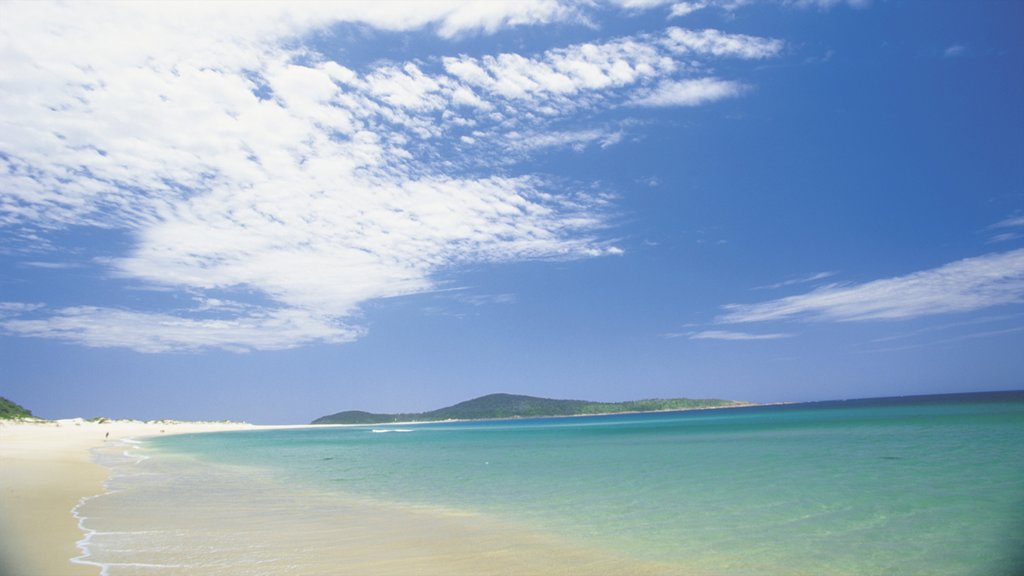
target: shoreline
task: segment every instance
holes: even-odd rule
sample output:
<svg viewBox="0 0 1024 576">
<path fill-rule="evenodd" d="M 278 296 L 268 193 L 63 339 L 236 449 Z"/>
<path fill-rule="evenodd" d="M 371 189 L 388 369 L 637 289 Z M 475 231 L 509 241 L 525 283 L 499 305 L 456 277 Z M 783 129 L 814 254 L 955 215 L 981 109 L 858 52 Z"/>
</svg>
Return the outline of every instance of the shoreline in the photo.
<svg viewBox="0 0 1024 576">
<path fill-rule="evenodd" d="M 751 429 L 764 428 L 771 434 L 738 442 L 734 432 L 702 417 L 690 423 L 702 442 L 665 442 L 658 429 L 647 444 L 630 430 L 609 445 L 640 452 L 637 459 L 621 459 L 592 450 L 592 434 L 532 436 L 527 460 L 487 461 L 495 447 L 524 446 L 520 439 L 480 446 L 465 459 L 447 462 L 444 452 L 427 453 L 414 436 L 396 440 L 397 451 L 361 463 L 388 474 L 394 469 L 442 461 L 439 470 L 455 469 L 455 476 L 440 475 L 424 486 L 437 493 L 464 479 L 473 479 L 458 499 L 404 498 L 405 490 L 381 492 L 381 498 L 336 485 L 339 468 L 308 484 L 297 481 L 347 451 L 339 446 L 325 447 L 316 433 L 299 433 L 307 468 L 264 466 L 267 455 L 220 462 L 218 450 L 262 441 L 263 429 L 345 428 L 347 426 L 257 426 L 227 423 L 113 422 L 0 422 L 0 521 L 19 520 L 0 532 L 0 574 L 7 576 L 100 574 L 117 566 L 145 567 L 128 573 L 201 574 L 206 566 L 231 566 L 230 574 L 335 574 L 340 565 L 351 574 L 444 576 L 610 574 L 657 576 L 726 571 L 724 567 L 771 573 L 827 573 L 837 566 L 858 567 L 857 573 L 957 574 L 966 567 L 991 564 L 993 574 L 1017 559 L 1005 554 L 1005 523 L 1015 521 L 1013 491 L 997 490 L 976 502 L 977 487 L 966 481 L 979 470 L 1008 487 L 1015 478 L 1005 456 L 1019 450 L 1020 392 L 990 407 L 991 398 L 915 403 L 913 411 L 894 410 L 902 401 L 841 406 L 851 418 L 837 417 L 829 403 L 806 413 L 764 413 Z M 492 488 L 495 477 L 562 467 L 566 475 L 549 479 L 570 491 L 550 501 L 570 512 L 567 523 L 532 523 L 535 514 L 502 516 L 508 506 L 473 506 L 500 497 L 551 493 L 542 482 L 537 492 L 520 492 L 518 481 Z M 183 452 L 157 450 L 147 458 L 132 458 L 131 438 L 158 439 L 160 432 L 186 441 L 181 434 L 238 431 L 232 435 L 194 437 Z M 907 522 L 905 518 L 860 529 L 875 510 L 907 511 L 908 507 L 935 515 Z M 896 425 L 918 426 L 928 416 L 921 443 L 910 449 L 900 435 L 877 434 Z M 759 536 L 796 519 L 807 526 L 778 531 L 780 555 L 767 558 Z M 950 526 L 908 557 L 888 551 L 922 544 L 914 524 Z M 801 425 L 800 444 L 765 442 L 779 426 L 786 430 Z M 927 486 L 950 496 L 938 507 L 928 494 L 907 501 L 916 486 Z M 619 530 L 621 520 L 639 515 L 651 533 Z M 957 548 L 962 525 L 983 536 L 966 548 Z M 825 527 L 837 536 L 819 542 L 806 538 L 806 531 Z M 46 503 L 8 502 L 13 487 Z M 663 528 L 687 516 L 687 529 L 663 538 Z M 818 474 L 823 467 L 832 470 L 875 470 L 876 475 Z M 839 504 L 854 515 L 838 518 L 833 509 L 837 492 L 850 497 Z M 63 481 L 71 494 L 64 505 L 57 505 L 54 487 Z M 581 438 L 569 460 L 560 452 L 566 438 Z M 375 436 L 355 431 L 361 445 L 381 446 Z M 850 423 L 849 434 L 834 435 L 834 423 Z M 935 554 L 954 548 L 957 554 L 934 563 Z M 605 492 L 604 470 L 619 480 Z M 773 499 L 771 514 L 747 514 L 763 510 L 766 498 Z M 72 511 L 77 505 L 85 530 L 79 530 Z M 997 431 L 1007 443 L 986 443 Z M 774 487 L 810 480 L 781 492 Z M 20 508 L 18 519 L 7 513 L 13 504 Z M 663 482 L 679 477 L 681 468 L 688 482 Z M 620 499 L 621 487 L 638 498 Z M 668 490 L 651 499 L 651 487 Z M 38 474 L 35 484 L 18 476 Z M 861 561 L 865 551 L 880 560 Z M 289 438 L 269 438 L 271 447 Z M 419 486 L 419 474 L 408 478 Z"/>
<path fill-rule="evenodd" d="M 386 422 L 367 424 L 320 424 L 264 425 L 224 421 L 215 422 L 112 420 L 91 421 L 75 418 L 56 420 L 25 419 L 19 420 L 0 420 L 0 560 L 0 573 L 11 576 L 35 576 L 39 574 L 58 576 L 97 576 L 101 571 L 99 566 L 89 561 L 80 545 L 90 537 L 75 513 L 82 503 L 105 492 L 110 471 L 93 460 L 93 450 L 112 442 L 165 435 L 235 431 L 339 427 L 365 427 L 477 421 L 469 420 Z M 539 418 L 554 419 L 609 415 L 720 409 L 756 406 L 757 404 L 669 410 L 549 416 Z M 523 418 L 503 418 L 496 421 L 519 420 Z"/>
<path fill-rule="evenodd" d="M 83 553 L 78 544 L 87 537 L 73 511 L 86 499 L 104 493 L 109 470 L 93 461 L 91 451 L 108 443 L 131 438 L 193 433 L 282 428 L 287 426 L 259 426 L 246 423 L 224 422 L 135 421 L 113 420 L 94 422 L 77 419 L 52 421 L 32 420 L 0 420 L 0 561 L 0 573 L 12 576 L 32 576 L 43 574 L 58 576 L 97 576 L 101 568 L 79 560 Z"/>
<path fill-rule="evenodd" d="M 412 574 L 423 576 L 553 576 L 617 574 L 636 576 L 675 576 L 679 567 L 594 546 L 585 539 L 569 538 L 534 525 L 456 506 L 348 493 L 318 484 L 296 482 L 257 461 L 242 464 L 192 457 L 190 451 L 137 454 L 131 444 L 114 443 L 92 450 L 93 459 L 112 471 L 102 498 L 85 499 L 78 509 L 86 534 L 78 544 L 93 555 L 80 557 L 75 561 L 110 573 L 186 575 L 213 573 L 240 576 L 251 574 L 333 575 L 341 572 L 363 576 L 390 576 Z M 220 436 L 216 443 L 248 442 L 244 433 Z M 358 435 L 370 429 L 353 430 Z"/>
</svg>

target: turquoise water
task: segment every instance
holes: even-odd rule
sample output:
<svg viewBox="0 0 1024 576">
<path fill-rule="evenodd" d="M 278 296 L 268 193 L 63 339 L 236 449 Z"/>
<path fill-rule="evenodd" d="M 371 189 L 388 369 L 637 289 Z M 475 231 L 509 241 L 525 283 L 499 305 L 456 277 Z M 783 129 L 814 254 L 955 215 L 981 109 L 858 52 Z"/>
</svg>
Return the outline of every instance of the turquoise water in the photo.
<svg viewBox="0 0 1024 576">
<path fill-rule="evenodd" d="M 492 520 L 554 538 L 575 550 L 591 550 L 629 562 L 657 564 L 664 573 L 692 574 L 1009 575 L 1020 571 L 1024 548 L 1024 392 L 870 400 L 688 412 L 554 419 L 277 430 L 177 436 L 145 441 L 143 451 L 150 459 L 115 473 L 110 500 L 84 506 L 85 524 L 106 525 L 104 532 L 122 534 L 115 549 L 129 549 L 131 530 L 119 529 L 116 511 L 131 505 L 132 488 L 150 485 L 145 497 L 203 499 L 202 490 L 218 486 L 206 505 L 212 515 L 256 515 L 252 507 L 256 498 L 286 499 L 286 509 L 323 513 L 318 535 L 333 526 L 324 498 L 343 497 L 349 502 Z M 177 462 L 165 475 L 189 470 L 194 480 L 159 497 L 160 463 Z M 103 564 L 102 537 L 94 538 L 92 559 Z M 142 551 L 122 563 L 136 566 L 148 563 Z M 257 479 L 260 495 L 248 492 Z"/>
</svg>

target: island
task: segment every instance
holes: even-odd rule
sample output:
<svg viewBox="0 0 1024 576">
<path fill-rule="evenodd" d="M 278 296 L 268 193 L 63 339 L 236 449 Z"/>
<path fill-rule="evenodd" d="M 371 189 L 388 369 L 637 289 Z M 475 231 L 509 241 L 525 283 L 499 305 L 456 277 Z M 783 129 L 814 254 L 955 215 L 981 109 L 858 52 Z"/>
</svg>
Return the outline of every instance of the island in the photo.
<svg viewBox="0 0 1024 576">
<path fill-rule="evenodd" d="M 750 402 L 715 399 L 650 399 L 611 403 L 576 400 L 564 400 L 500 393 L 496 393 L 465 401 L 448 407 L 422 413 L 378 414 L 356 410 L 340 412 L 318 418 L 311 423 L 315 425 L 338 424 L 370 424 L 459 420 L 482 420 L 578 416 L 606 414 L 674 411 L 753 406 Z"/>
</svg>

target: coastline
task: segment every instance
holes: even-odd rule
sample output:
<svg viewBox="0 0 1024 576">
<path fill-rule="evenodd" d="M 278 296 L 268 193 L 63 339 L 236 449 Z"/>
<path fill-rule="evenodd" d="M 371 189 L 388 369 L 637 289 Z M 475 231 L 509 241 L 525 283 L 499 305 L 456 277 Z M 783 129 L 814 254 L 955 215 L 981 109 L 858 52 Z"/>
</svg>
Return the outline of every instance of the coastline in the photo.
<svg viewBox="0 0 1024 576">
<path fill-rule="evenodd" d="M 680 567 L 618 553 L 523 522 L 447 504 L 373 496 L 294 481 L 255 460 L 250 463 L 219 460 L 214 452 L 158 450 L 140 458 L 131 444 L 119 442 L 92 450 L 92 458 L 112 471 L 101 498 L 85 498 L 74 512 L 82 519 L 84 537 L 78 543 L 89 554 L 74 561 L 114 573 L 189 576 L 193 574 L 335 575 L 338 571 L 365 576 L 391 576 L 413 574 L 424 576 L 555 576 L 617 574 L 636 576 L 668 576 L 678 574 Z M 179 436 L 186 446 L 245 444 L 264 435 L 239 433 L 222 435 L 198 434 L 190 438 Z M 328 450 L 333 453 L 345 452 L 344 442 Z M 320 455 L 308 461 L 315 464 L 329 459 Z M 345 431 L 358 436 L 372 429 Z"/>
<path fill-rule="evenodd" d="M 42 574 L 57 576 L 97 576 L 99 567 L 72 561 L 82 553 L 76 544 L 85 537 L 72 511 L 83 499 L 103 493 L 109 471 L 92 460 L 91 449 L 128 438 L 190 433 L 273 428 L 233 422 L 121 421 L 94 422 L 72 419 L 53 421 L 0 421 L 0 561 L 0 573 L 12 576 L 32 576 Z"/>
<path fill-rule="evenodd" d="M 721 410 L 796 404 L 800 402 L 783 402 L 761 403 L 741 402 L 734 405 L 687 408 L 675 408 L 652 410 L 634 410 L 626 411 L 554 415 L 532 416 L 517 416 L 485 418 L 452 418 L 441 420 L 411 420 L 364 423 L 329 423 L 301 425 L 311 427 L 368 427 L 377 426 L 454 423 L 477 422 L 497 422 L 531 420 L 565 419 L 611 416 L 676 413 L 713 410 Z"/>
<path fill-rule="evenodd" d="M 102 567 L 90 562 L 80 546 L 90 536 L 81 526 L 76 511 L 83 502 L 106 492 L 105 481 L 110 477 L 110 470 L 94 461 L 93 450 L 128 439 L 172 435 L 230 431 L 341 427 L 373 427 L 369 425 L 335 424 L 257 425 L 235 422 L 213 422 L 110 420 L 98 422 L 76 418 L 56 420 L 0 420 L 0 574 L 7 576 L 99 576 Z M 376 425 L 394 425 L 403 423 L 382 423 Z M 424 424 L 428 422 L 411 422 L 407 424 Z"/>
<path fill-rule="evenodd" d="M 57 420 L 0 420 L 0 565 L 0 573 L 11 576 L 35 576 L 39 574 L 58 576 L 96 576 L 101 570 L 83 557 L 79 545 L 88 534 L 80 526 L 75 511 L 84 500 L 104 493 L 110 470 L 94 462 L 92 451 L 108 443 L 133 438 L 195 433 L 293 428 L 360 427 L 427 424 L 427 421 L 393 422 L 370 424 L 330 424 L 258 425 L 234 422 L 206 422 L 113 420 L 91 421 L 76 418 Z M 744 404 L 736 406 L 692 408 L 683 411 L 749 407 L 757 404 Z M 554 419 L 599 416 L 604 414 L 585 414 L 541 417 Z M 647 412 L 677 412 L 681 410 L 659 410 Z M 465 420 L 435 421 L 436 423 L 469 421 Z M 618 412 L 607 415 L 639 413 L 645 412 Z M 517 420 L 521 418 L 503 418 L 498 420 Z"/>
<path fill-rule="evenodd" d="M 343 425 L 254 426 L 228 423 L 104 422 L 0 422 L 0 521 L 20 520 L 0 529 L 0 575 L 100 575 L 102 567 L 135 566 L 176 576 L 203 573 L 206 566 L 232 566 L 231 574 L 336 574 L 339 565 L 352 574 L 437 576 L 615 574 L 662 576 L 689 573 L 963 574 L 983 565 L 1000 574 L 1017 559 L 1005 553 L 1015 541 L 1007 527 L 1018 525 L 1019 459 L 1006 457 L 1020 452 L 1020 392 L 993 406 L 991 397 L 936 401 L 839 403 L 842 415 L 830 403 L 807 410 L 739 415 L 738 430 L 719 419 L 652 421 L 657 428 L 616 426 L 580 432 L 570 423 L 554 432 L 515 437 L 503 427 L 470 437 L 457 427 L 440 427 L 435 434 L 378 436 L 351 429 L 328 442 L 317 434 L 259 434 L 264 429 L 350 428 Z M 363 481 L 362 469 L 378 470 L 384 479 L 403 469 L 416 471 L 394 490 L 365 492 L 336 483 Z M 140 458 L 126 439 L 237 429 L 239 434 L 180 436 Z M 504 514 L 510 507 L 533 501 L 558 513 L 558 523 L 533 522 L 538 514 Z M 284 445 L 290 452 L 282 467 L 266 466 L 268 450 Z M 362 470 L 343 457 L 362 446 L 378 457 L 360 458 Z M 980 474 L 994 482 L 983 499 L 970 479 Z M 220 458 L 236 448 L 256 449 L 255 458 Z M 531 488 L 526 481 L 538 471 L 557 473 Z M 891 431 L 895 425 L 914 431 L 914 443 Z M 43 504 L 11 501 L 12 486 L 20 497 L 41 499 Z M 967 547 L 957 545 L 964 529 L 977 536 Z M 922 536 L 920 526 L 950 526 Z M 595 440 L 621 453 L 592 450 Z M 456 499 L 449 498 L 453 478 L 460 484 Z M 463 447 L 457 459 L 448 454 L 454 444 Z M 407 499 L 408 485 L 425 491 Z M 836 424 L 850 424 L 845 434 L 835 434 Z M 75 513 L 82 517 L 83 532 L 76 531 Z M 62 481 L 70 494 L 53 494 Z M 96 556 L 82 557 L 77 545 Z M 892 519 L 878 522 L 879 511 Z"/>
</svg>

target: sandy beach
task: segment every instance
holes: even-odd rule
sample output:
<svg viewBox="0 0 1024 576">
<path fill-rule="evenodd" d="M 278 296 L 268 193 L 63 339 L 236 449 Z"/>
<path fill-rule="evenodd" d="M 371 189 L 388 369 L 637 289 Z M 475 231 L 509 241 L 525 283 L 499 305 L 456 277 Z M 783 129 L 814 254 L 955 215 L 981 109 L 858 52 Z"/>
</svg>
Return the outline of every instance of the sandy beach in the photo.
<svg viewBox="0 0 1024 576">
<path fill-rule="evenodd" d="M 584 547 L 568 545 L 551 536 L 515 528 L 474 515 L 378 504 L 372 505 L 305 492 L 307 508 L 296 508 L 294 499 L 251 486 L 242 501 L 251 503 L 248 497 L 269 498 L 252 505 L 256 514 L 247 514 L 248 507 L 232 508 L 233 515 L 222 517 L 216 506 L 222 486 L 207 494 L 191 494 L 207 500 L 175 526 L 189 526 L 175 544 L 191 549 L 190 535 L 213 535 L 223 546 L 217 561 L 237 562 L 237 575 L 247 574 L 270 565 L 289 568 L 293 574 L 334 574 L 341 564 L 353 573 L 378 575 L 417 574 L 436 576 L 495 574 L 529 574 L 551 576 L 610 573 L 651 576 L 674 573 L 654 563 L 621 558 Z M 300 426 L 261 426 L 227 423 L 151 423 L 118 421 L 103 423 L 68 420 L 51 422 L 0 422 L 0 573 L 4 576 L 98 576 L 102 571 L 98 565 L 73 560 L 83 555 L 77 544 L 86 536 L 71 511 L 85 498 L 103 493 L 108 469 L 94 462 L 92 451 L 128 438 L 201 432 L 304 427 Z M 161 501 L 156 501 L 137 520 L 146 521 L 153 509 L 163 522 L 176 523 L 174 511 Z M 167 574 L 185 574 L 172 557 L 154 560 L 170 568 Z M 249 551 L 254 547 L 271 555 L 256 558 Z M 213 510 L 213 517 L 202 517 L 203 510 Z M 215 474 L 207 480 L 212 483 L 222 481 Z M 336 523 L 338 517 L 348 518 L 349 522 Z M 280 532 L 281 525 L 290 526 L 290 531 Z"/>
<path fill-rule="evenodd" d="M 251 429 L 256 426 L 242 423 L 223 423 L 109 421 L 101 423 L 75 419 L 55 421 L 0 421 L 0 573 L 9 576 L 70 576 L 99 574 L 98 567 L 71 562 L 81 553 L 75 545 L 83 536 L 72 510 L 82 498 L 102 493 L 107 470 L 91 461 L 90 450 L 106 443 L 127 438 L 169 434 Z"/>
</svg>

